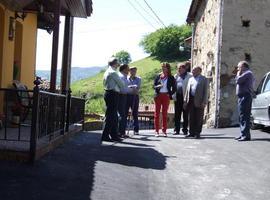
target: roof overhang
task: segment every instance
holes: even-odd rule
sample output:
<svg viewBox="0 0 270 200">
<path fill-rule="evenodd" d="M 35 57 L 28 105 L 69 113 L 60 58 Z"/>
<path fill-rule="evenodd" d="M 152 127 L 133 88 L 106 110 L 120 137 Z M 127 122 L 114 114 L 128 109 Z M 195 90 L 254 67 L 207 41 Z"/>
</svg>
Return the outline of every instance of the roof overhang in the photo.
<svg viewBox="0 0 270 200">
<path fill-rule="evenodd" d="M 43 11 L 47 13 L 53 13 L 54 9 L 54 0 L 0 0 L 0 3 L 4 5 L 9 9 L 13 11 L 22 12 L 34 12 L 39 13 L 40 11 L 41 6 L 42 6 L 44 10 Z M 92 5 L 92 0 L 62 0 L 61 3 L 61 15 L 69 15 L 73 17 L 85 18 L 90 16 L 91 15 L 93 10 Z"/>
<path fill-rule="evenodd" d="M 204 0 L 192 0 L 192 1 L 189 11 L 186 21 L 189 24 L 193 23 L 197 14 L 197 12 L 201 4 Z"/>
<path fill-rule="evenodd" d="M 32 13 L 36 13 L 38 18 L 37 27 L 41 29 L 44 29 L 50 32 L 53 30 L 54 19 L 55 1 L 57 0 L 0 0 L 1 5 L 2 4 L 12 11 L 17 12 Z M 60 15 L 67 16 L 77 17 L 82 18 L 86 18 L 90 16 L 91 16 L 93 10 L 92 5 L 92 0 L 60 0 L 61 4 Z"/>
</svg>

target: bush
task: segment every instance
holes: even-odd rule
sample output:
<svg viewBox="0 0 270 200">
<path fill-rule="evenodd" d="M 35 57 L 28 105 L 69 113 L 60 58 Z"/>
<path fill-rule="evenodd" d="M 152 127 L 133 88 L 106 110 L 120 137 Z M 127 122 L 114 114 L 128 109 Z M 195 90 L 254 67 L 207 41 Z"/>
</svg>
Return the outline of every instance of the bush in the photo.
<svg viewBox="0 0 270 200">
<path fill-rule="evenodd" d="M 171 25 L 167 27 L 159 29 L 156 31 L 145 36 L 140 43 L 140 44 L 144 49 L 146 53 L 150 53 L 151 55 L 156 57 L 161 60 L 171 60 L 176 59 L 181 56 L 184 56 L 185 54 L 181 55 L 180 51 L 179 50 L 179 44 L 183 42 L 186 38 L 191 36 L 192 32 L 190 26 L 186 25 L 179 26 L 175 25 Z"/>
<path fill-rule="evenodd" d="M 126 51 L 123 50 L 118 52 L 113 56 L 117 58 L 119 63 L 122 64 L 129 64 L 132 60 L 130 54 Z"/>
</svg>

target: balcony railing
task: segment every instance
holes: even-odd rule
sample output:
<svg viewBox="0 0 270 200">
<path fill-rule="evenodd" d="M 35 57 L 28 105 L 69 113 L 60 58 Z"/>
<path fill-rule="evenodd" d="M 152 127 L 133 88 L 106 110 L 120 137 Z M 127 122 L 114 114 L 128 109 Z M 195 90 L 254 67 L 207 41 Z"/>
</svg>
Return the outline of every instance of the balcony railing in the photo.
<svg viewBox="0 0 270 200">
<path fill-rule="evenodd" d="M 85 100 L 81 98 L 72 97 L 70 91 L 65 95 L 41 91 L 37 84 L 33 90 L 28 90 L 6 89 L 0 88 L 0 150 L 6 150 L 28 152 L 30 161 L 34 161 L 36 158 L 36 153 L 38 149 L 49 145 L 58 138 L 63 136 L 70 130 L 79 126 L 83 127 L 84 121 L 84 110 Z"/>
</svg>

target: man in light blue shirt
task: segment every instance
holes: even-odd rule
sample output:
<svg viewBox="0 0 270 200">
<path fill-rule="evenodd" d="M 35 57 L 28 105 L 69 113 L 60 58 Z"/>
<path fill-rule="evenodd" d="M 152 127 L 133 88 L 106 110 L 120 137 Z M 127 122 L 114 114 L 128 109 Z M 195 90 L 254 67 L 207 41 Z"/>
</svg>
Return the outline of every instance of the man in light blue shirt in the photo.
<svg viewBox="0 0 270 200">
<path fill-rule="evenodd" d="M 127 137 L 126 133 L 125 133 L 127 121 L 126 104 L 127 106 L 127 95 L 128 93 L 132 93 L 134 89 L 129 87 L 128 86 L 128 80 L 129 66 L 126 64 L 122 64 L 119 69 L 119 76 L 121 80 L 123 83 L 124 87 L 121 88 L 119 98 L 118 106 L 119 122 L 119 135 L 122 139 L 123 138 Z"/>
<path fill-rule="evenodd" d="M 133 67 L 130 67 L 130 75 L 128 78 L 128 84 L 130 88 L 133 88 L 133 90 L 129 91 L 127 97 L 127 102 L 126 111 L 128 114 L 130 108 L 132 112 L 131 114 L 132 114 L 134 130 L 134 134 L 137 135 L 139 134 L 139 126 L 138 117 L 139 99 L 139 92 L 141 85 L 141 78 L 137 76 L 136 77 L 137 69 L 135 66 L 131 66 Z"/>
<path fill-rule="evenodd" d="M 119 94 L 122 88 L 123 89 L 124 88 L 124 84 L 120 78 L 116 70 L 119 65 L 117 60 L 116 58 L 112 58 L 108 61 L 109 66 L 105 73 L 104 72 L 103 83 L 105 92 L 104 94 L 104 98 L 106 106 L 105 119 L 102 137 L 100 141 L 106 141 L 110 142 L 117 141 L 121 141 L 121 140 L 118 135 L 118 117 L 117 110 L 119 98 Z"/>
</svg>

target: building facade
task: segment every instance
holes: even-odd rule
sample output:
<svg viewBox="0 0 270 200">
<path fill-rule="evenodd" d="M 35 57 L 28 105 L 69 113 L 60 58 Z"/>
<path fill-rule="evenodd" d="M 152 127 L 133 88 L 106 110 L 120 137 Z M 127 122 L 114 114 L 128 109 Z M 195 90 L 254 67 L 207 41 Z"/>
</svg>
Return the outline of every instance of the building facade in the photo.
<svg viewBox="0 0 270 200">
<path fill-rule="evenodd" d="M 193 0 L 188 15 L 187 22 L 192 25 L 193 29 L 192 52 L 192 66 L 200 65 L 203 69 L 203 73 L 209 80 L 210 85 L 209 102 L 206 111 L 206 122 L 209 127 L 226 127 L 238 124 L 237 103 L 237 99 L 235 95 L 235 82 L 232 73 L 238 62 L 242 60 L 246 60 L 251 63 L 251 68 L 255 75 L 256 79 L 256 88 L 260 80 L 263 76 L 270 68 L 270 60 L 268 56 L 270 49 L 270 0 L 263 0 L 259 1 L 249 0 Z"/>
<path fill-rule="evenodd" d="M 30 88 L 34 87 L 33 86 L 33 82 L 35 74 L 35 61 L 36 49 L 37 27 L 37 15 L 29 13 L 25 19 L 15 18 L 15 12 L 9 9 L 0 3 L 0 88 L 10 87 L 14 78 L 22 82 Z"/>
</svg>

